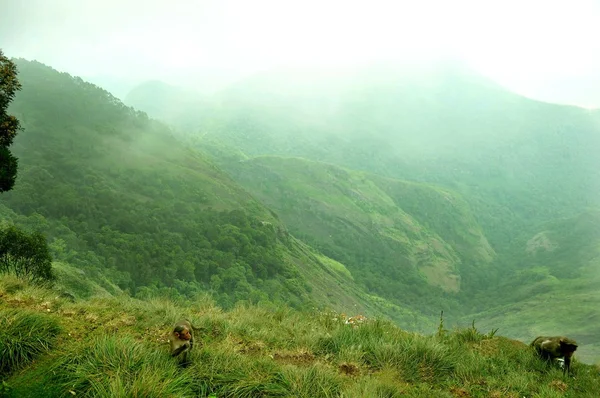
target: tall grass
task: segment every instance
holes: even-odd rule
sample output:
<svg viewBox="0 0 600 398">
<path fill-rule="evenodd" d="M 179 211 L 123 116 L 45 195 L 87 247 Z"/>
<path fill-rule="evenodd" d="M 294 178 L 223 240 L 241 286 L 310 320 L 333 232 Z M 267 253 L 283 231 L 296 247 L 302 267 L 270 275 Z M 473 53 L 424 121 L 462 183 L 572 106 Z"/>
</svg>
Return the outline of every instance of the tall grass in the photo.
<svg viewBox="0 0 600 398">
<path fill-rule="evenodd" d="M 114 335 L 95 337 L 84 343 L 77 345 L 72 345 L 51 368 L 53 382 L 59 384 L 64 392 L 72 392 L 78 396 L 109 397 L 182 397 L 193 396 L 189 374 L 178 367 L 165 351 L 157 349 L 153 345 L 139 342 L 128 336 L 120 337 Z"/>
<path fill-rule="evenodd" d="M 32 362 L 35 358 L 51 349 L 58 335 L 62 330 L 56 318 L 48 315 L 40 314 L 32 311 L 17 309 L 10 309 L 8 310 L 0 310 L 0 376 L 9 374 L 22 367 Z"/>
<path fill-rule="evenodd" d="M 233 351 L 226 341 L 222 344 L 207 348 L 203 348 L 194 359 L 194 364 L 189 371 L 194 376 L 196 392 L 202 397 L 212 393 L 219 397 L 249 398 L 254 397 L 279 397 L 286 396 L 287 387 L 285 381 L 281 376 L 279 366 L 267 358 L 251 358 Z"/>
<path fill-rule="evenodd" d="M 158 297 L 144 301 L 125 297 L 99 297 L 68 303 L 50 299 L 57 293 L 41 291 L 35 298 L 30 287 L 0 277 L 0 292 L 8 301 L 0 301 L 0 345 L 3 355 L 0 395 L 21 398 L 78 396 L 89 397 L 209 397 L 220 398 L 281 397 L 349 398 L 442 397 L 528 397 L 597 398 L 600 390 L 600 375 L 596 367 L 573 362 L 573 377 L 563 377 L 561 370 L 539 359 L 526 344 L 494 335 L 495 331 L 485 334 L 472 327 L 447 331 L 432 330 L 433 335 L 427 336 L 407 332 L 386 321 L 372 319 L 357 325 L 347 325 L 339 314 L 322 311 L 296 311 L 289 308 L 260 305 L 239 305 L 228 311 L 218 308 L 209 297 L 200 297 L 194 302 L 178 302 Z M 166 338 L 174 321 L 182 317 L 189 318 L 198 329 L 190 367 L 183 368 L 169 355 Z M 5 304 L 12 301 L 30 309 L 7 309 Z M 60 335 L 59 321 L 73 336 Z M 32 363 L 32 358 L 39 358 L 25 372 L 13 372 Z M 49 307 L 53 314 L 45 314 Z"/>
<path fill-rule="evenodd" d="M 432 382 L 439 382 L 452 375 L 460 356 L 448 346 L 435 339 L 401 331 L 386 322 L 378 321 L 364 323 L 357 328 L 347 327 L 340 327 L 332 335 L 320 339 L 317 344 L 317 349 L 319 353 L 336 355 L 341 359 L 347 360 L 352 359 L 362 363 L 371 369 L 378 370 L 388 367 L 397 368 L 404 380 L 426 380 Z"/>
</svg>

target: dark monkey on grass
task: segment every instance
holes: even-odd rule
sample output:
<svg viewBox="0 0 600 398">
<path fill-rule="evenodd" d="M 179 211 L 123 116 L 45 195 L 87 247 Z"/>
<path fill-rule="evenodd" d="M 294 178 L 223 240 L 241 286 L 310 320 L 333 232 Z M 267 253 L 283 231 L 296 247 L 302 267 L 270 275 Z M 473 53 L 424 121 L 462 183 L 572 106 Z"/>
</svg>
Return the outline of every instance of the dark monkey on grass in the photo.
<svg viewBox="0 0 600 398">
<path fill-rule="evenodd" d="M 194 343 L 193 331 L 194 329 L 190 321 L 183 319 L 175 323 L 173 330 L 170 335 L 171 356 L 176 357 L 182 354 L 181 361 L 182 365 L 189 365 L 188 358 L 189 353 L 193 347 Z"/>
<path fill-rule="evenodd" d="M 571 358 L 578 346 L 576 342 L 569 338 L 562 336 L 549 337 L 545 336 L 539 336 L 530 344 L 542 358 L 548 361 L 558 358 L 564 358 L 564 363 L 563 374 L 564 374 L 570 371 Z"/>
</svg>

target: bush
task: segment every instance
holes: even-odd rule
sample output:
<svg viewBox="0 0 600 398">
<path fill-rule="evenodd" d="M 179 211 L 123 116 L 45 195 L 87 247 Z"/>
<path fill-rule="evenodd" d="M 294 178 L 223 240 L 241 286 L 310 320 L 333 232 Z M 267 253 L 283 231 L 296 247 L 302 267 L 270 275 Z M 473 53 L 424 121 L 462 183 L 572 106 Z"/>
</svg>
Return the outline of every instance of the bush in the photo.
<svg viewBox="0 0 600 398">
<path fill-rule="evenodd" d="M 13 225 L 4 228 L 0 232 L 0 272 L 5 273 L 14 273 L 17 277 L 28 279 L 35 282 L 54 280 L 55 276 L 52 270 L 52 259 L 46 239 L 43 234 L 37 232 L 33 232 L 29 234 Z"/>
</svg>

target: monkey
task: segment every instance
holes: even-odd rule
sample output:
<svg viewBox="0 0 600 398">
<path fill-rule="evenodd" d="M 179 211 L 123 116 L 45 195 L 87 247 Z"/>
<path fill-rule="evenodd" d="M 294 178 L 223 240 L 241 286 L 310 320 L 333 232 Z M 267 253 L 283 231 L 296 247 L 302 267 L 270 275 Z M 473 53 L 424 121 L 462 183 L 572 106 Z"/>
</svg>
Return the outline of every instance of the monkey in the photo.
<svg viewBox="0 0 600 398">
<path fill-rule="evenodd" d="M 180 359 L 180 363 L 184 366 L 188 366 L 188 355 L 192 348 L 193 348 L 194 342 L 193 330 L 195 329 L 191 323 L 191 322 L 186 319 L 180 319 L 174 326 L 173 330 L 170 335 L 171 356 L 176 357 L 183 353 L 183 355 Z"/>
<path fill-rule="evenodd" d="M 543 336 L 538 336 L 530 345 L 542 358 L 548 361 L 558 358 L 564 358 L 563 376 L 570 371 L 571 358 L 578 346 L 574 340 L 566 337 L 560 336 L 551 337 Z"/>
</svg>

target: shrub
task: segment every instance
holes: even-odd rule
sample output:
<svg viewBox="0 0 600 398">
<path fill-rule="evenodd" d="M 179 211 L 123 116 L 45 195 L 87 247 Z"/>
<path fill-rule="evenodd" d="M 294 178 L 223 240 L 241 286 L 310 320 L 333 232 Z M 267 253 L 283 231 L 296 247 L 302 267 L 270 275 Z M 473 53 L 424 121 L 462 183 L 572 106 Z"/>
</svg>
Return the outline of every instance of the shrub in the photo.
<svg viewBox="0 0 600 398">
<path fill-rule="evenodd" d="M 33 232 L 29 234 L 13 225 L 4 228 L 0 232 L 0 272 L 5 273 L 13 273 L 18 277 L 28 279 L 35 282 L 41 282 L 55 279 L 52 269 L 52 259 L 46 239 L 43 234 L 37 232 Z"/>
</svg>

